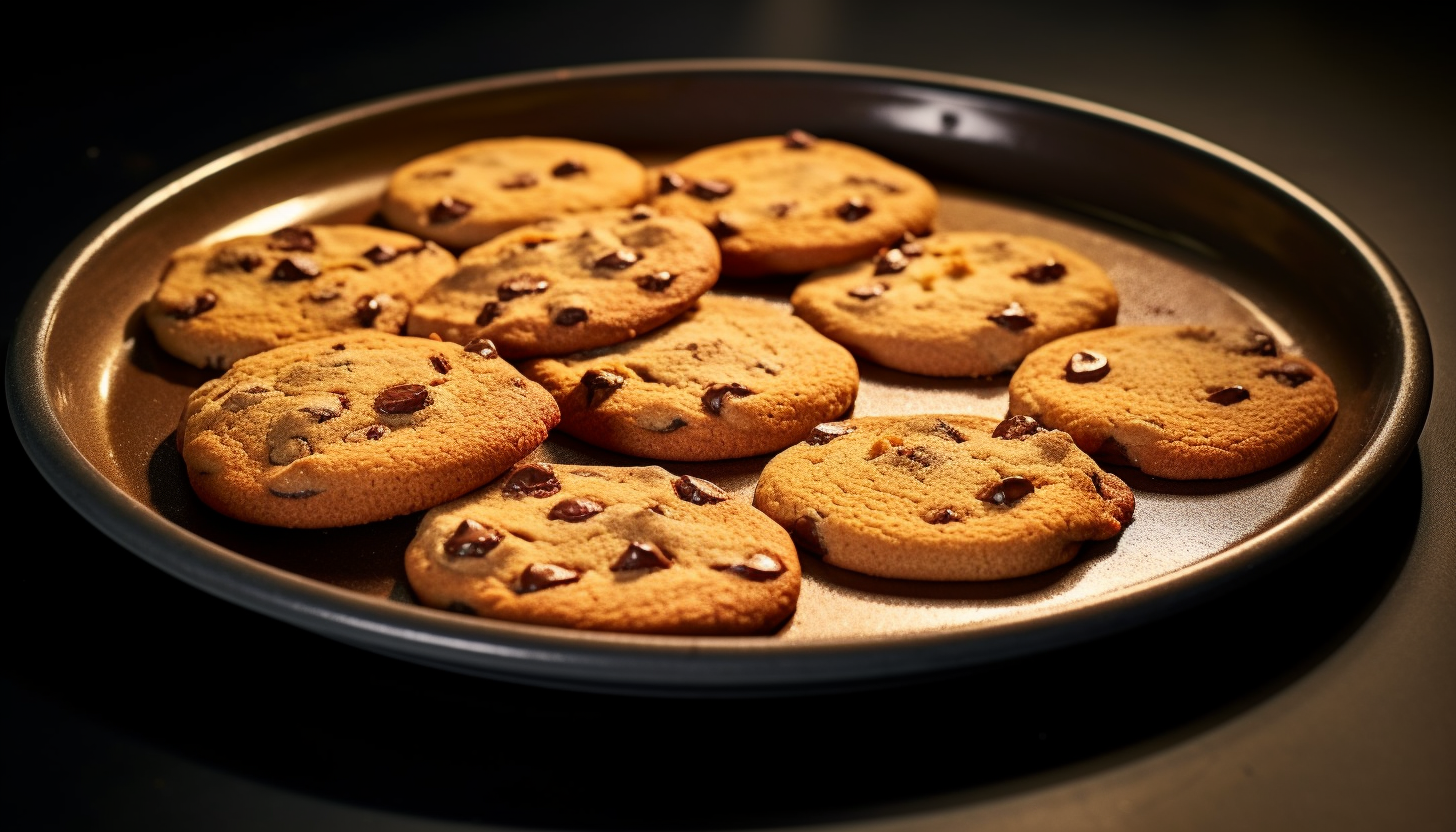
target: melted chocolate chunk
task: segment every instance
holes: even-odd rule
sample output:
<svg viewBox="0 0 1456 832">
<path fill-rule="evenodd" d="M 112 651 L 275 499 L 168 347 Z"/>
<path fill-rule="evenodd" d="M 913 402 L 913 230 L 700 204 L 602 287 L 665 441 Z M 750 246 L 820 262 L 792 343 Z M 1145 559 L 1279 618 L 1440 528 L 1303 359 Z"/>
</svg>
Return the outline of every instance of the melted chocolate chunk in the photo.
<svg viewBox="0 0 1456 832">
<path fill-rule="evenodd" d="M 553 323 L 562 326 L 570 326 L 584 322 L 588 319 L 588 314 L 587 310 L 577 307 L 567 307 L 556 312 L 553 318 Z"/>
<path fill-rule="evenodd" d="M 1097 381 L 1105 377 L 1110 372 L 1110 362 L 1106 356 L 1092 351 L 1081 351 L 1074 354 L 1069 360 L 1065 368 L 1065 379 L 1070 382 L 1077 383 L 1088 383 Z"/>
<path fill-rule="evenodd" d="M 549 281 L 535 276 L 523 275 L 500 285 L 497 289 L 497 296 L 502 301 L 509 301 L 522 296 L 545 292 L 550 286 Z"/>
<path fill-rule="evenodd" d="M 1302 365 L 1290 362 L 1271 370 L 1266 370 L 1260 373 L 1261 377 L 1271 377 L 1281 384 L 1291 387 L 1296 388 L 1313 379 L 1312 373 Z"/>
<path fill-rule="evenodd" d="M 686 185 L 686 180 L 681 176 L 673 172 L 664 172 L 659 176 L 658 194 L 669 194 L 683 189 Z"/>
<path fill-rule="evenodd" d="M 1251 329 L 1248 334 L 1248 344 L 1241 352 L 1246 355 L 1276 356 L 1278 352 L 1277 342 L 1270 335 L 1261 331 Z"/>
<path fill-rule="evenodd" d="M 359 431 L 351 433 L 350 436 L 354 433 L 362 433 L 362 438 L 371 441 L 377 441 L 389 433 L 391 429 L 387 426 L 380 424 L 373 424 Z"/>
<path fill-rule="evenodd" d="M 605 506 L 593 500 L 585 498 L 568 498 L 557 503 L 549 512 L 548 519 L 575 523 L 587 520 L 603 511 Z"/>
<path fill-rule="evenodd" d="M 901 238 L 890 244 L 889 249 L 897 249 L 903 253 L 906 257 L 918 257 L 923 255 L 923 246 L 914 235 L 907 231 L 902 233 Z"/>
<path fill-rule="evenodd" d="M 966 441 L 966 436 L 958 429 L 952 425 L 942 420 L 937 420 L 934 432 L 946 437 L 957 443 L 962 443 Z"/>
<path fill-rule="evenodd" d="M 517 594 L 525 594 L 569 584 L 577 582 L 580 578 L 579 572 L 552 564 L 535 563 L 525 568 L 517 581 Z"/>
<path fill-rule="evenodd" d="M 374 323 L 383 309 L 381 299 L 388 296 L 381 295 L 379 296 L 368 296 L 359 298 L 355 304 L 355 316 L 361 326 L 372 327 Z"/>
<path fill-rule="evenodd" d="M 443 548 L 446 555 L 458 558 L 480 558 L 485 556 L 503 540 L 503 534 L 470 518 L 462 521 L 452 536 L 445 541 Z"/>
<path fill-rule="evenodd" d="M 499 353 L 495 345 L 490 339 L 482 338 L 475 338 L 466 344 L 464 348 L 466 352 L 477 354 L 484 358 L 499 358 Z"/>
<path fill-rule="evenodd" d="M 846 222 L 855 222 L 872 213 L 873 208 L 859 198 L 855 197 L 847 200 L 836 209 L 836 214 Z"/>
<path fill-rule="evenodd" d="M 276 281 L 289 282 L 311 279 L 320 275 L 320 268 L 313 260 L 301 257 L 286 258 L 277 264 L 269 278 Z"/>
<path fill-rule="evenodd" d="M 537 498 L 549 497 L 559 492 L 561 485 L 550 465 L 543 463 L 528 463 L 517 466 L 508 476 L 502 488 L 504 494 L 508 496 L 529 496 Z"/>
<path fill-rule="evenodd" d="M 669 424 L 660 429 L 654 429 L 654 432 L 668 434 L 687 426 L 688 423 L 683 419 L 679 417 L 675 417 Z"/>
<path fill-rule="evenodd" d="M 639 261 L 640 255 L 630 250 L 623 249 L 614 251 L 599 258 L 594 262 L 594 268 L 607 268 L 617 270 L 625 269 Z"/>
<path fill-rule="evenodd" d="M 441 355 L 431 355 L 430 362 L 434 369 L 441 374 L 448 374 L 451 368 L 451 366 L 447 358 Z"/>
<path fill-rule="evenodd" d="M 630 219 L 636 221 L 646 220 L 655 216 L 655 212 L 648 206 L 639 204 L 634 206 L 630 215 Z"/>
<path fill-rule="evenodd" d="M 818 524 L 812 517 L 805 515 L 798 518 L 790 531 L 791 536 L 800 547 L 812 552 L 823 555 L 824 551 L 823 543 L 818 531 Z"/>
<path fill-rule="evenodd" d="M 627 549 L 609 569 L 614 572 L 630 571 L 646 569 L 660 569 L 669 568 L 672 564 L 670 558 L 658 547 L 652 543 L 634 541 L 629 543 Z"/>
<path fill-rule="evenodd" d="M 909 258 L 899 248 L 887 248 L 881 250 L 875 259 L 874 275 L 881 275 L 902 272 L 909 264 Z"/>
<path fill-rule="evenodd" d="M 758 582 L 771 580 L 786 572 L 785 568 L 777 559 L 770 555 L 762 553 L 758 553 L 751 556 L 741 563 L 726 567 L 714 567 L 721 571 L 725 571 L 748 580 Z"/>
<path fill-rule="evenodd" d="M 696 505 L 710 505 L 722 502 L 730 499 L 730 494 L 712 482 L 687 475 L 683 475 L 673 481 L 673 487 L 679 498 Z"/>
<path fill-rule="evenodd" d="M 1005 478 L 1000 482 L 985 489 L 978 495 L 978 499 L 999 506 L 1011 505 L 1035 491 L 1033 484 L 1025 478 L 1014 476 Z"/>
<path fill-rule="evenodd" d="M 1042 432 L 1048 432 L 1032 417 L 1021 415 L 1009 417 L 996 426 L 992 434 L 993 438 L 1012 440 L 1021 439 Z"/>
<path fill-rule="evenodd" d="M 374 409 L 383 414 L 405 414 L 417 412 L 430 404 L 430 398 L 427 386 L 416 384 L 403 384 L 386 388 L 377 395 L 374 402 Z"/>
<path fill-rule="evenodd" d="M 735 188 L 731 183 L 714 180 L 699 180 L 692 183 L 689 193 L 697 199 L 708 201 L 719 199 L 730 195 Z"/>
<path fill-rule="evenodd" d="M 552 175 L 557 178 L 565 178 L 585 173 L 587 169 L 583 163 L 574 159 L 566 159 L 552 169 Z"/>
<path fill-rule="evenodd" d="M 723 215 L 720 213 L 715 216 L 713 224 L 708 228 L 717 239 L 721 240 L 736 236 L 741 233 L 741 229 L 733 225 L 724 219 Z"/>
<path fill-rule="evenodd" d="M 604 370 L 589 370 L 582 376 L 581 383 L 586 392 L 586 403 L 589 408 L 597 398 L 604 399 L 614 391 L 622 387 L 626 381 L 626 377 Z"/>
<path fill-rule="evenodd" d="M 298 227 L 287 227 L 274 232 L 270 237 L 269 248 L 281 251 L 313 252 L 317 245 L 316 238 L 310 230 Z"/>
<path fill-rule="evenodd" d="M 1042 284 L 1058 280 L 1066 274 L 1066 267 L 1053 260 L 1049 260 L 1044 263 L 1035 265 L 1013 275 L 1013 277 L 1023 279 L 1035 284 Z"/>
<path fill-rule="evenodd" d="M 797 206 L 797 202 L 786 202 L 774 203 L 769 206 L 770 213 L 776 218 L 784 218 L 793 208 Z"/>
<path fill-rule="evenodd" d="M 641 288 L 647 291 L 660 292 L 664 291 L 671 286 L 676 276 L 666 271 L 662 271 L 636 278 L 636 284 Z"/>
<path fill-rule="evenodd" d="M 538 180 L 536 176 L 528 172 L 522 172 L 516 174 L 510 178 L 502 181 L 498 184 L 501 188 L 510 190 L 531 188 L 538 184 Z"/>
<path fill-rule="evenodd" d="M 886 284 L 882 282 L 876 282 L 857 287 L 848 291 L 848 295 L 857 299 L 864 301 L 878 297 L 886 292 L 890 287 Z"/>
<path fill-rule="evenodd" d="M 853 426 L 833 422 L 819 424 L 811 432 L 806 442 L 811 445 L 824 445 L 833 440 L 853 433 L 857 428 Z"/>
<path fill-rule="evenodd" d="M 250 273 L 264 262 L 261 256 L 248 252 L 240 252 L 224 249 L 215 254 L 206 264 L 205 271 L 210 274 L 240 271 Z"/>
<path fill-rule="evenodd" d="M 961 518 L 952 508 L 945 508 L 931 514 L 925 518 L 927 523 L 936 524 L 945 524 L 957 521 Z"/>
<path fill-rule="evenodd" d="M 447 196 L 441 199 L 430 209 L 429 220 L 431 224 L 443 224 L 457 220 L 464 216 L 475 206 L 471 203 Z"/>
<path fill-rule="evenodd" d="M 1249 391 L 1242 386 L 1234 385 L 1215 391 L 1207 397 L 1207 401 L 1224 406 L 1232 405 L 1249 399 L 1250 395 Z"/>
<path fill-rule="evenodd" d="M 1006 329 L 1014 332 L 1023 330 L 1032 326 L 1034 322 L 1034 317 L 1028 313 L 1018 302 L 1013 301 L 1004 310 L 986 317 L 992 322 Z"/>
<path fill-rule="evenodd" d="M 724 397 L 730 395 L 742 397 L 752 395 L 752 390 L 738 383 L 710 384 L 702 396 L 702 401 L 705 409 L 709 414 L 720 415 L 723 404 Z"/>
<path fill-rule="evenodd" d="M 383 265 L 393 261 L 400 256 L 400 252 L 391 246 L 383 244 L 376 244 L 364 253 L 363 257 L 376 265 Z"/>
<path fill-rule="evenodd" d="M 800 129 L 791 129 L 785 134 L 784 141 L 784 147 L 790 149 L 807 149 L 813 147 L 818 141 L 817 137 L 807 132 Z"/>
<path fill-rule="evenodd" d="M 476 324 L 482 326 L 488 325 L 502 313 L 503 309 L 500 303 L 496 301 L 488 301 L 484 305 L 480 313 L 475 320 Z"/>
<path fill-rule="evenodd" d="M 192 303 L 186 307 L 174 308 L 168 312 L 170 317 L 180 320 L 188 320 L 204 313 L 215 307 L 218 299 L 213 292 L 205 290 L 195 298 Z"/>
</svg>

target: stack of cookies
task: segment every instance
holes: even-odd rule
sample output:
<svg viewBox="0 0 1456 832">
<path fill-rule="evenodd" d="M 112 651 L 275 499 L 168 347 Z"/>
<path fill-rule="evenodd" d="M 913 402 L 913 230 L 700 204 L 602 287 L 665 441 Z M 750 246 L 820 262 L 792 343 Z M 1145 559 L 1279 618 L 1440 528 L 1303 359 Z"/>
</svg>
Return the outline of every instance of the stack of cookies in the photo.
<svg viewBox="0 0 1456 832">
<path fill-rule="evenodd" d="M 1134 493 L 1099 461 L 1176 479 L 1237 477 L 1284 461 L 1315 441 L 1335 416 L 1333 383 L 1309 360 L 1282 355 L 1268 334 L 1195 327 L 1117 327 L 1118 289 L 1097 264 L 1056 241 L 985 231 L 933 231 L 939 196 L 921 175 L 862 148 L 795 131 L 706 148 L 655 170 L 614 148 L 562 138 L 518 137 L 469 142 L 404 164 L 390 177 L 376 225 L 308 225 L 176 251 L 145 314 L 159 344 L 178 359 L 222 373 L 192 393 L 177 434 L 191 485 L 205 504 L 242 521 L 297 529 L 356 525 L 429 509 L 403 558 L 414 594 L 426 605 L 480 616 L 558 626 L 645 633 L 770 634 L 794 613 L 800 584 L 799 549 L 849 570 L 890 578 L 944 581 L 993 580 L 1036 573 L 1071 561 L 1082 542 L 1115 536 L 1133 517 Z M 1006 420 L 951 413 L 850 418 L 860 381 L 857 358 L 905 372 L 942 377 L 1011 375 Z M 701 462 L 778 454 L 764 466 L 752 506 L 708 481 L 650 465 L 552 465 L 534 452 L 555 428 L 605 450 L 653 461 Z M 803 274 L 787 309 L 758 298 L 709 293 L 724 277 L 751 291 L 753 278 Z"/>
</svg>

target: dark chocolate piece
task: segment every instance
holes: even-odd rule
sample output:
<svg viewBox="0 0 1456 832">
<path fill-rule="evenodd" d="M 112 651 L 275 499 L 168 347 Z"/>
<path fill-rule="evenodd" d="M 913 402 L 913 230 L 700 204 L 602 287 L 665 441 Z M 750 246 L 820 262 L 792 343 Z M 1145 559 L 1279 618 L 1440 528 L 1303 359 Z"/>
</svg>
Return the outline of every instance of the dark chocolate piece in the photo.
<svg viewBox="0 0 1456 832">
<path fill-rule="evenodd" d="M 1242 386 L 1234 385 L 1215 391 L 1206 398 L 1210 402 L 1225 406 L 1232 405 L 1249 399 L 1250 395 L 1249 391 Z"/>
<path fill-rule="evenodd" d="M 552 496 L 560 491 L 561 485 L 550 465 L 543 463 L 525 463 L 515 468 L 508 476 L 502 488 L 503 493 L 512 496 L 520 495 L 541 498 Z"/>
<path fill-rule="evenodd" d="M 723 218 L 722 213 L 718 213 L 709 229 L 717 239 L 721 240 L 736 236 L 741 233 L 741 229 L 733 225 Z"/>
<path fill-rule="evenodd" d="M 875 259 L 874 275 L 897 273 L 904 270 L 909 264 L 909 258 L 899 248 L 888 248 L 882 249 Z"/>
<path fill-rule="evenodd" d="M 836 209 L 836 214 L 846 222 L 855 222 L 872 213 L 872 207 L 856 196 L 847 200 Z"/>
<path fill-rule="evenodd" d="M 593 369 L 586 372 L 582 377 L 581 382 L 586 392 L 586 403 L 589 408 L 597 398 L 604 399 L 625 384 L 626 378 L 610 371 Z"/>
<path fill-rule="evenodd" d="M 1057 280 L 1066 275 L 1066 267 L 1053 260 L 1049 260 L 1044 263 L 1034 265 L 1013 275 L 1013 277 L 1023 279 L 1035 284 L 1042 284 Z"/>
<path fill-rule="evenodd" d="M 1002 479 L 1000 483 L 991 486 L 984 490 L 978 495 L 978 499 L 1000 506 L 1006 506 L 1014 503 L 1034 492 L 1034 485 L 1024 477 L 1013 476 Z"/>
<path fill-rule="evenodd" d="M 669 171 L 661 173 L 659 180 L 658 193 L 663 195 L 672 193 L 683 189 L 686 185 L 686 180 L 678 174 Z"/>
<path fill-rule="evenodd" d="M 1016 415 L 1003 420 L 993 431 L 992 436 L 999 439 L 1013 440 L 1020 439 L 1042 432 L 1048 432 L 1038 421 L 1031 417 L 1022 415 Z"/>
<path fill-rule="evenodd" d="M 1291 362 L 1274 369 L 1261 372 L 1261 377 L 1271 377 L 1281 384 L 1295 388 L 1311 380 L 1313 376 L 1307 368 L 1299 364 Z"/>
<path fill-rule="evenodd" d="M 726 567 L 718 567 L 719 571 L 725 571 L 748 580 L 758 582 L 771 580 L 786 572 L 785 568 L 777 559 L 770 555 L 762 553 L 756 553 L 741 563 Z"/>
<path fill-rule="evenodd" d="M 742 397 L 752 395 L 752 390 L 738 383 L 721 383 L 709 385 L 702 397 L 702 401 L 705 409 L 709 414 L 720 415 L 725 395 L 730 395 Z"/>
<path fill-rule="evenodd" d="M 806 442 L 811 445 L 823 445 L 836 439 L 854 432 L 857 428 L 853 426 L 833 422 L 819 424 L 811 432 Z"/>
<path fill-rule="evenodd" d="M 818 531 L 817 523 L 811 516 L 805 515 L 798 518 L 790 531 L 791 536 L 801 548 L 822 555 L 824 551 L 824 546 Z"/>
<path fill-rule="evenodd" d="M 1099 353 L 1091 351 L 1079 351 L 1070 358 L 1065 368 L 1065 377 L 1067 381 L 1075 383 L 1088 383 L 1097 381 L 1105 377 L 1110 371 L 1110 363 L 1107 357 Z"/>
<path fill-rule="evenodd" d="M 298 227 L 287 227 L 274 232 L 270 237 L 269 248 L 274 250 L 283 251 L 313 252 L 318 244 L 314 234 L 309 229 Z"/>
<path fill-rule="evenodd" d="M 502 313 L 503 309 L 500 303 L 496 301 L 489 301 L 485 303 L 475 321 L 477 325 L 483 326 L 487 325 L 497 318 Z"/>
<path fill-rule="evenodd" d="M 807 149 L 813 147 L 817 142 L 817 137 L 807 132 L 800 129 L 791 129 L 785 134 L 784 147 L 790 149 Z"/>
<path fill-rule="evenodd" d="M 562 326 L 569 326 L 581 323 L 588 319 L 588 314 L 587 310 L 577 307 L 567 307 L 557 311 L 553 318 L 553 323 Z"/>
<path fill-rule="evenodd" d="M 1015 332 L 1023 330 L 1032 326 L 1034 322 L 1034 317 L 1028 313 L 1018 302 L 1012 301 L 1003 311 L 987 316 L 990 321 L 1010 331 Z"/>
<path fill-rule="evenodd" d="M 359 298 L 355 304 L 355 316 L 361 326 L 371 328 L 383 309 L 381 299 L 387 296 L 379 296 L 367 296 Z"/>
<path fill-rule="evenodd" d="M 276 281 L 288 282 L 311 279 L 320 275 L 320 268 L 312 259 L 301 257 L 286 258 L 277 264 L 269 278 Z"/>
<path fill-rule="evenodd" d="M 673 282 L 676 276 L 666 271 L 662 271 L 655 273 L 638 277 L 635 282 L 639 287 L 647 291 L 658 292 L 665 291 Z"/>
<path fill-rule="evenodd" d="M 689 193 L 696 198 L 706 201 L 716 200 L 730 195 L 735 188 L 731 183 L 714 180 L 699 180 L 692 183 Z"/>
<path fill-rule="evenodd" d="M 518 579 L 516 593 L 525 594 L 569 584 L 577 582 L 580 578 L 579 572 L 552 564 L 535 563 L 525 568 Z"/>
<path fill-rule="evenodd" d="M 568 159 L 563 161 L 552 169 L 552 175 L 557 178 L 565 178 L 585 173 L 587 169 L 583 163 L 574 159 Z"/>
<path fill-rule="evenodd" d="M 391 246 L 383 244 L 376 244 L 363 254 L 363 257 L 376 265 L 384 265 L 396 259 L 400 256 L 400 252 Z"/>
<path fill-rule="evenodd" d="M 849 290 L 848 295 L 862 301 L 872 299 L 885 293 L 889 288 L 888 284 L 881 282 L 874 282 Z"/>
<path fill-rule="evenodd" d="M 431 355 L 430 362 L 433 368 L 441 374 L 447 374 L 451 368 L 449 361 L 443 355 Z"/>
<path fill-rule="evenodd" d="M 506 282 L 497 287 L 497 296 L 502 301 L 509 301 L 527 295 L 545 292 L 550 286 L 550 282 L 540 277 L 529 275 L 524 275 Z"/>
<path fill-rule="evenodd" d="M 945 524 L 957 521 L 961 518 L 952 508 L 944 508 L 926 517 L 927 522 L 933 524 Z"/>
<path fill-rule="evenodd" d="M 510 178 L 502 181 L 498 184 L 501 188 L 510 190 L 531 188 L 538 184 L 538 179 L 534 174 L 527 172 L 522 172 L 516 174 Z"/>
<path fill-rule="evenodd" d="M 627 549 L 609 569 L 614 572 L 669 568 L 672 564 L 670 558 L 657 546 L 649 542 L 642 542 L 634 541 L 629 543 Z"/>
<path fill-rule="evenodd" d="M 430 209 L 429 220 L 431 224 L 442 224 L 454 221 L 466 215 L 473 207 L 472 203 L 447 196 L 441 199 Z"/>
<path fill-rule="evenodd" d="M 443 546 L 445 554 L 454 557 L 480 558 L 485 556 L 503 540 L 503 534 L 470 518 L 462 521 L 451 537 L 446 540 Z"/>
<path fill-rule="evenodd" d="M 602 512 L 606 507 L 600 503 L 586 498 L 568 498 L 557 503 L 549 512 L 548 519 L 575 523 L 587 520 Z"/>
<path fill-rule="evenodd" d="M 625 269 L 639 261 L 640 255 L 630 250 L 623 249 L 608 253 L 597 259 L 594 263 L 594 268 L 605 268 L 617 270 Z"/>
<path fill-rule="evenodd" d="M 495 345 L 490 339 L 484 338 L 474 338 L 464 346 L 464 350 L 469 353 L 477 354 L 484 358 L 499 358 L 499 353 Z"/>
<path fill-rule="evenodd" d="M 179 320 L 188 320 L 204 313 L 215 307 L 218 299 L 213 292 L 205 290 L 195 298 L 192 303 L 185 307 L 175 308 L 167 312 L 169 316 Z"/>
<path fill-rule="evenodd" d="M 383 414 L 405 414 L 417 412 L 430 404 L 428 387 L 418 384 L 403 384 L 386 388 L 377 395 L 374 402 L 374 409 Z"/>
<path fill-rule="evenodd" d="M 673 487 L 679 498 L 696 505 L 711 505 L 731 499 L 729 493 L 712 482 L 687 475 L 683 475 L 673 481 Z"/>
<path fill-rule="evenodd" d="M 1242 350 L 1242 354 L 1249 355 L 1276 356 L 1278 352 L 1277 342 L 1270 335 L 1262 331 L 1250 329 L 1248 335 L 1248 345 Z"/>
</svg>

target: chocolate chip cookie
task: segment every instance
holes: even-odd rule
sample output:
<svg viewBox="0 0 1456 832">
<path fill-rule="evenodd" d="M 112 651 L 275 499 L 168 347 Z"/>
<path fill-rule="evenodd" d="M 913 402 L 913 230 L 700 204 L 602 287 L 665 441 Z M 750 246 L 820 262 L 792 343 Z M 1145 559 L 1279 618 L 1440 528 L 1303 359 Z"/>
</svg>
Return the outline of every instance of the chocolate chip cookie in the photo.
<svg viewBox="0 0 1456 832">
<path fill-rule="evenodd" d="M 1053 341 L 1030 354 L 1010 380 L 1010 413 L 1035 417 L 1041 424 L 1068 432 L 1080 448 L 1110 463 L 1133 465 L 1154 476 L 1172 479 L 1220 479 L 1244 475 L 1285 461 L 1314 442 L 1332 422 L 1338 408 L 1334 384 L 1320 368 L 1306 358 L 1280 354 L 1274 339 L 1264 332 L 1192 326 L 1132 326 L 1096 330 Z"/>
<path fill-rule="evenodd" d="M 447 340 L 464 343 L 477 336 L 492 339 L 506 358 L 559 354 L 619 343 L 663 324 L 691 306 L 718 278 L 720 260 L 716 242 L 700 224 L 685 218 L 658 216 L 654 210 L 644 207 L 555 218 L 512 230 L 462 254 L 459 272 L 435 285 L 415 306 L 408 325 L 409 334 L 425 336 L 435 332 Z"/>
<path fill-rule="evenodd" d="M 426 605 L 493 618 L 583 629 L 641 633 L 727 635 L 771 632 L 794 612 L 800 588 L 800 567 L 791 538 L 763 514 L 707 481 L 688 476 L 677 477 L 658 467 L 619 468 L 526 463 L 477 492 L 427 513 L 406 553 L 406 572 L 416 594 Z"/>
<path fill-rule="evenodd" d="M 611 347 L 559 358 L 544 358 L 521 363 L 521 371 L 544 386 L 557 400 L 563 412 L 562 430 L 587 442 L 622 453 L 671 460 L 716 460 L 770 453 L 802 440 L 817 423 L 840 416 L 851 406 L 858 389 L 858 367 L 850 354 L 783 310 L 760 300 L 706 295 L 697 309 L 643 337 Z"/>
<path fill-rule="evenodd" d="M 797 287 L 792 297 L 796 313 L 824 334 L 862 356 L 891 368 L 932 376 L 983 376 L 1011 370 L 1034 348 L 1067 334 L 1115 323 L 1119 304 L 1117 290 L 1100 267 L 1065 246 L 1040 238 L 988 232 L 942 232 L 919 239 L 905 238 L 881 250 L 872 260 L 816 273 Z"/>
<path fill-rule="evenodd" d="M 1067 433 L 1043 430 L 1028 420 L 999 423 L 981 416 L 862 417 L 819 426 L 808 440 L 777 455 L 761 473 L 754 505 L 791 532 L 798 545 L 838 567 L 881 577 L 942 581 L 1003 579 L 1031 574 L 1071 561 L 1083 541 L 1109 539 L 1131 520 L 1135 499 L 1127 486 L 1078 450 Z"/>
<path fill-rule="evenodd" d="M 669 215 L 690 217 L 708 226 L 720 240 L 724 275 L 743 277 L 806 272 L 867 257 L 907 232 L 924 233 L 932 226 L 939 202 L 935 191 L 923 177 L 863 148 L 793 130 L 785 136 L 747 139 L 703 149 L 652 173 L 653 205 Z"/>
<path fill-rule="evenodd" d="M 145 316 L 160 345 L 169 353 L 195 366 L 224 370 L 240 359 L 284 344 L 364 329 L 397 334 L 402 330 L 414 301 L 438 280 L 455 271 L 456 259 L 441 247 L 398 232 L 358 225 L 307 225 L 282 229 L 269 235 L 243 237 L 215 244 L 187 246 L 173 253 L 157 291 L 146 307 Z"/>
<path fill-rule="evenodd" d="M 240 361 L 220 377 L 204 384 L 189 398 L 177 436 L 193 489 L 205 503 L 222 513 L 244 521 L 277 526 L 314 528 L 355 525 L 427 508 L 464 494 L 498 475 L 541 443 L 560 417 L 555 403 L 539 386 L 524 379 L 484 341 L 466 345 L 366 332 L 284 346 Z"/>
<path fill-rule="evenodd" d="M 416 159 L 402 166 L 392 174 L 380 210 L 392 226 L 457 249 L 474 246 L 512 228 L 551 217 L 629 206 L 645 200 L 645 171 L 641 164 L 617 149 L 604 145 L 561 138 L 517 137 L 473 141 Z"/>
</svg>

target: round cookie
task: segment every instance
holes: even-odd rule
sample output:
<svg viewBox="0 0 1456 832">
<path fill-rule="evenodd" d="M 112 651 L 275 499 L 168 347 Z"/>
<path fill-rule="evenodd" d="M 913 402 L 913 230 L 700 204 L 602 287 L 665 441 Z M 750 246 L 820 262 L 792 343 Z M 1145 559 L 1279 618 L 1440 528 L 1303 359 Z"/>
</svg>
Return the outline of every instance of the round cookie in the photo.
<svg viewBox="0 0 1456 832">
<path fill-rule="evenodd" d="M 701 461 L 743 457 L 773 452 L 803 439 L 817 423 L 843 414 L 853 402 L 858 389 L 858 369 L 852 355 L 783 310 L 760 300 L 709 295 L 700 299 L 698 308 L 644 337 L 588 353 L 522 362 L 521 371 L 551 392 L 563 411 L 562 430 L 588 442 L 621 453 L 660 459 Z"/>
<path fill-rule="evenodd" d="M 724 275 L 743 277 L 806 272 L 867 257 L 907 232 L 924 233 L 934 222 L 938 205 L 937 193 L 923 177 L 863 148 L 794 131 L 785 136 L 746 139 L 703 149 L 655 172 L 650 182 L 654 205 L 666 214 L 690 217 L 708 226 L 720 240 Z"/>
<path fill-rule="evenodd" d="M 941 581 L 1002 579 L 1032 574 L 1071 561 L 1083 541 L 1111 538 L 1131 519 L 1135 499 L 1127 486 L 1076 449 L 1069 435 L 978 416 L 863 417 L 819 426 L 808 440 L 779 454 L 762 470 L 754 505 L 790 531 L 801 547 L 818 553 L 831 565 L 880 577 Z"/>
<path fill-rule="evenodd" d="M 493 618 L 584 629 L 640 633 L 724 635 L 770 633 L 794 612 L 800 588 L 800 568 L 790 536 L 764 515 L 705 480 L 675 476 L 658 467 L 617 468 L 526 463 L 482 490 L 427 513 L 406 553 L 406 573 L 416 594 L 426 605 Z"/>
<path fill-rule="evenodd" d="M 456 259 L 441 247 L 398 232 L 361 225 L 310 225 L 285 228 L 268 235 L 242 237 L 218 243 L 185 247 L 173 253 L 159 287 L 144 312 L 160 346 L 173 355 L 200 368 L 227 369 L 237 360 L 288 343 L 365 329 L 398 334 L 403 329 L 412 305 L 432 284 L 456 270 Z"/>
<path fill-rule="evenodd" d="M 619 150 L 604 145 L 568 139 L 526 136 L 472 141 L 410 161 L 392 174 L 380 209 L 390 225 L 459 250 L 477 245 L 507 230 L 547 218 L 633 205 L 645 199 L 645 171 L 641 164 Z"/>
<path fill-rule="evenodd" d="M 1280 463 L 1310 445 L 1329 426 L 1337 411 L 1336 391 L 1330 378 L 1307 358 L 1279 355 L 1274 340 L 1266 333 L 1245 329 L 1216 329 L 1204 326 L 1129 326 L 1090 331 L 1051 342 L 1030 354 L 1010 380 L 1010 413 L 1031 416 L 1047 426 L 1068 432 L 1082 449 L 1112 463 L 1134 465 L 1146 473 L 1169 479 L 1218 479 L 1240 476 Z"/>
<path fill-rule="evenodd" d="M 825 335 L 865 357 L 891 368 L 932 376 L 983 376 L 1011 370 L 1034 348 L 1065 335 L 1115 323 L 1119 304 L 1117 290 L 1100 267 L 1068 248 L 1041 238 L 986 232 L 942 232 L 917 240 L 908 239 L 881 251 L 873 260 L 818 272 L 799 285 L 791 297 L 796 313 Z"/>
<path fill-rule="evenodd" d="M 222 376 L 204 384 L 189 398 L 177 435 L 191 484 L 202 501 L 222 513 L 247 522 L 289 527 L 318 528 L 360 524 L 428 508 L 466 493 L 500 474 L 542 442 L 560 417 L 551 396 L 521 376 L 484 341 L 467 346 L 367 332 L 285 346 L 239 361 Z"/>
<path fill-rule="evenodd" d="M 462 254 L 458 272 L 435 285 L 416 305 L 408 323 L 409 334 L 424 336 L 435 332 L 447 340 L 465 343 L 475 337 L 489 337 L 507 358 L 565 353 L 618 343 L 665 323 L 685 310 L 717 281 L 720 259 L 715 239 L 699 224 L 685 218 L 662 217 L 645 207 L 549 219 L 510 231 Z"/>
</svg>

